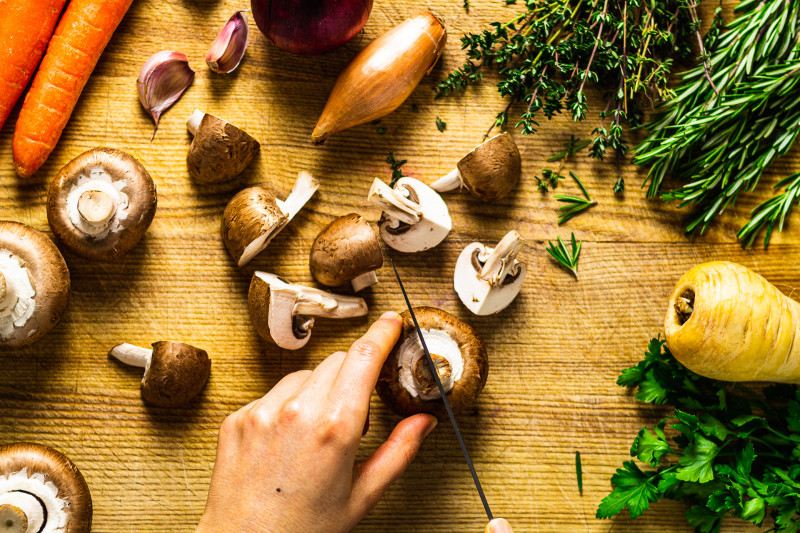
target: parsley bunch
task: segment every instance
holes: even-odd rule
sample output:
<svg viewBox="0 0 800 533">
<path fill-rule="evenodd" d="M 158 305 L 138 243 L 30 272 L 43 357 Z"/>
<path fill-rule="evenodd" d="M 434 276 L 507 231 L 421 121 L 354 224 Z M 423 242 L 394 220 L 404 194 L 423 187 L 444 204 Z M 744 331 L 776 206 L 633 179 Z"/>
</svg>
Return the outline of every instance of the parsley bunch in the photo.
<svg viewBox="0 0 800 533">
<path fill-rule="evenodd" d="M 740 385 L 707 379 L 688 370 L 675 360 L 661 340 L 652 339 L 644 359 L 635 366 L 624 370 L 617 384 L 637 388 L 636 398 L 642 402 L 675 406 L 674 417 L 661 420 L 653 429 L 643 428 L 633 441 L 630 454 L 650 467 L 642 469 L 635 461 L 628 461 L 610 478 L 615 489 L 602 500 L 597 512 L 597 518 L 610 518 L 627 508 L 632 518 L 638 517 L 654 502 L 662 498 L 686 501 L 691 504 L 684 517 L 701 533 L 718 532 L 723 516 L 732 515 L 760 526 L 769 517 L 772 527 L 768 531 L 795 532 L 800 530 L 800 397 L 794 385 L 770 385 L 758 393 Z"/>
</svg>

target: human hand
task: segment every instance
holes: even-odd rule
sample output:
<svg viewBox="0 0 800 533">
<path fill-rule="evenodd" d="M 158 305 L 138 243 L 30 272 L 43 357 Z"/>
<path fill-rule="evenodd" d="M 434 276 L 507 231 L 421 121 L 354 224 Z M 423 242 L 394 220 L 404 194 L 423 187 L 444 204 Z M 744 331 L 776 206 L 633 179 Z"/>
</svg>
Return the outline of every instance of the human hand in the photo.
<svg viewBox="0 0 800 533">
<path fill-rule="evenodd" d="M 502 518 L 495 518 L 488 523 L 484 533 L 513 533 L 510 525 L 508 521 Z"/>
<path fill-rule="evenodd" d="M 396 313 L 385 313 L 346 353 L 338 352 L 325 359 L 314 371 L 304 370 L 287 375 L 262 398 L 251 403 L 226 418 L 219 432 L 216 462 L 212 476 L 206 509 L 196 532 L 277 532 L 284 533 L 345 532 L 353 528 L 380 499 L 385 491 L 408 467 L 425 438 L 436 426 L 436 418 L 427 414 L 418 414 L 405 419 L 396 426 L 388 439 L 364 462 L 355 465 L 355 458 L 368 412 L 370 398 L 385 359 L 400 336 L 401 322 Z"/>
</svg>

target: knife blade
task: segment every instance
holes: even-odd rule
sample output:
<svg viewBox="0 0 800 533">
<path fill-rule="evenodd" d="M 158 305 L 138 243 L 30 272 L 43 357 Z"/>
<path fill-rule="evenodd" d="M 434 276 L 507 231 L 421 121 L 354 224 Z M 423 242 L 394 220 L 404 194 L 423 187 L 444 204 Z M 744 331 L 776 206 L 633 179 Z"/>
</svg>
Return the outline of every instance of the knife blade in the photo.
<svg viewBox="0 0 800 533">
<path fill-rule="evenodd" d="M 392 259 L 390 259 L 391 264 L 421 344 L 432 374 L 434 378 L 450 421 L 452 425 L 463 454 L 465 458 L 473 480 L 484 508 L 487 518 L 491 521 L 493 516 L 473 463 L 470 456 L 451 407 L 448 400 L 436 368 L 426 344 L 420 327 L 417 321 L 415 314 L 396 267 Z"/>
</svg>

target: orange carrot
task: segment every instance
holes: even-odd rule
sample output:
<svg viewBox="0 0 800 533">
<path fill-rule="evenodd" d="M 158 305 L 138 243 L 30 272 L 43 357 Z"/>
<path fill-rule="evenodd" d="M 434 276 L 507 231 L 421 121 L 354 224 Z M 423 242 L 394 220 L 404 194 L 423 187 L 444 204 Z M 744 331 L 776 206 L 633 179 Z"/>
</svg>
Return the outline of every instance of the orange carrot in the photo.
<svg viewBox="0 0 800 533">
<path fill-rule="evenodd" d="M 41 0 L 32 2 L 28 0 L 0 0 L 0 130 L 26 86 L 44 53 L 66 0 Z"/>
<path fill-rule="evenodd" d="M 30 177 L 46 160 L 56 145 L 99 58 L 131 4 L 133 0 L 72 0 L 67 7 L 54 33 L 31 88 L 24 101 L 13 137 L 12 148 L 15 167 L 19 177 Z"/>
</svg>

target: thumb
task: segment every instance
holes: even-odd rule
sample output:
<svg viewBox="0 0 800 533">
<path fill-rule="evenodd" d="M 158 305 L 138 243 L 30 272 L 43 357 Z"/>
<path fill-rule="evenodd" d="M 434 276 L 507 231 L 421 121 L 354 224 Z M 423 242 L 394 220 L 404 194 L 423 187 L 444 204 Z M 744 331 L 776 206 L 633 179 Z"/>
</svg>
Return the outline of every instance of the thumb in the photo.
<svg viewBox="0 0 800 533">
<path fill-rule="evenodd" d="M 489 522 L 485 530 L 485 533 L 513 533 L 510 525 L 508 521 L 502 518 L 496 518 Z"/>
<path fill-rule="evenodd" d="M 407 418 L 398 423 L 387 440 L 367 459 L 355 467 L 355 476 L 353 486 L 354 500 L 364 505 L 363 513 L 372 508 L 380 499 L 388 487 L 403 474 L 414 459 L 425 438 L 435 427 L 438 421 L 432 415 L 421 413 Z"/>
</svg>

